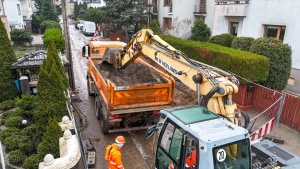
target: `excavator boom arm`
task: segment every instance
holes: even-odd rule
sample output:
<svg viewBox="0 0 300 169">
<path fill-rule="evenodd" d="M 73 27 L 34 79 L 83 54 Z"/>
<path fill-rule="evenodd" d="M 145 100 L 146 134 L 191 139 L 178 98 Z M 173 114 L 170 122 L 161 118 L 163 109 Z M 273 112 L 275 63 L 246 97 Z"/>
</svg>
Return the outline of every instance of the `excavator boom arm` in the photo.
<svg viewBox="0 0 300 169">
<path fill-rule="evenodd" d="M 237 93 L 239 83 L 237 79 L 229 73 L 208 65 L 202 64 L 204 63 L 194 61 L 190 59 L 182 52 L 176 49 L 163 40 L 158 36 L 153 34 L 152 30 L 144 29 L 135 34 L 131 40 L 119 54 L 116 60 L 115 66 L 120 69 L 125 68 L 137 58 L 142 55 L 145 55 L 156 62 L 172 74 L 188 87 L 197 92 L 202 98 L 201 105 L 218 114 L 222 114 L 237 123 L 236 117 L 236 105 L 232 103 L 232 94 Z M 200 104 L 199 99 L 197 104 Z"/>
</svg>

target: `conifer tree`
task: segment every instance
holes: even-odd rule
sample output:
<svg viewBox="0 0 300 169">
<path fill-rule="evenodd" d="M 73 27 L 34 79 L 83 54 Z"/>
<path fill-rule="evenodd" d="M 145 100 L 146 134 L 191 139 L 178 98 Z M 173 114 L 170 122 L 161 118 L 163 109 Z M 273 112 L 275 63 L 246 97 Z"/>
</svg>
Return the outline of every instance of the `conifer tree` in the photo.
<svg viewBox="0 0 300 169">
<path fill-rule="evenodd" d="M 14 73 L 10 69 L 12 64 L 17 61 L 11 42 L 8 37 L 7 32 L 1 19 L 0 21 L 0 102 L 7 100 L 12 99 L 18 95 L 17 89 L 14 85 L 14 81 L 16 77 Z"/>
<path fill-rule="evenodd" d="M 40 69 L 39 80 L 37 87 L 38 92 L 37 93 L 37 100 L 36 98 L 37 104 L 36 111 L 34 114 L 34 118 L 37 124 L 39 134 L 43 133 L 46 129 L 47 121 L 49 117 L 59 120 L 65 115 L 67 115 L 66 103 L 67 99 L 64 91 L 66 91 L 66 87 L 63 83 L 63 78 L 59 71 L 54 58 L 57 53 L 54 46 L 54 48 L 49 47 L 47 51 L 47 56 L 44 61 Z"/>
<path fill-rule="evenodd" d="M 53 118 L 49 118 L 48 123 L 47 129 L 45 133 L 43 135 L 43 140 L 38 146 L 37 152 L 44 157 L 47 154 L 51 154 L 55 157 L 53 158 L 59 158 L 59 138 L 62 137 L 62 134 L 60 126 L 59 126 L 57 121 Z"/>
<path fill-rule="evenodd" d="M 58 22 L 59 20 L 58 16 L 54 10 L 54 5 L 53 7 L 52 1 L 44 0 L 46 1 L 43 1 L 40 13 L 41 13 L 41 17 L 43 21 L 51 20 L 54 21 Z"/>
<path fill-rule="evenodd" d="M 55 44 L 53 40 L 50 44 L 49 48 L 51 48 L 51 50 L 49 50 L 49 52 L 53 52 L 53 55 L 52 53 L 49 55 L 53 56 L 53 58 L 60 74 L 62 78 L 62 81 L 65 86 L 64 86 L 66 90 L 68 86 L 68 81 L 67 77 L 65 73 L 65 70 L 60 58 L 59 58 L 57 50 L 55 46 Z"/>
</svg>

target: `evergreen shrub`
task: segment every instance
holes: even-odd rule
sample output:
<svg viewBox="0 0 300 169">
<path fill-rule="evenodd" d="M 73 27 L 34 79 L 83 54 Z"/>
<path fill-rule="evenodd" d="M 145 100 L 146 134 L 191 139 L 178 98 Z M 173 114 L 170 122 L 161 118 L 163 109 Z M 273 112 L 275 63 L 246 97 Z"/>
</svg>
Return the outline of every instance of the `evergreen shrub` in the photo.
<svg viewBox="0 0 300 169">
<path fill-rule="evenodd" d="M 35 102 L 36 96 L 32 95 L 27 93 L 26 95 L 22 95 L 22 98 L 16 98 L 16 102 L 15 100 L 17 106 L 23 110 L 32 110 L 35 106 Z"/>
<path fill-rule="evenodd" d="M 58 158 L 59 156 L 59 138 L 62 137 L 62 132 L 60 127 L 55 119 L 50 118 L 48 123 L 47 130 L 44 134 L 42 140 L 42 141 L 38 146 L 37 152 L 43 156 L 43 157 L 47 154 L 51 154 L 55 157 L 53 158 Z"/>
<path fill-rule="evenodd" d="M 10 127 L 8 128 L 7 128 L 1 131 L 0 134 L 0 139 L 3 143 L 5 139 L 13 135 L 19 135 L 21 134 L 20 129 L 14 127 Z"/>
<path fill-rule="evenodd" d="M 12 135 L 11 135 L 4 140 L 4 144 L 7 150 L 10 151 L 16 150 L 19 149 L 25 152 L 29 152 L 31 149 L 32 142 L 30 142 L 28 137 L 26 136 L 19 135 L 15 134 L 14 134 Z"/>
<path fill-rule="evenodd" d="M 252 43 L 255 39 L 251 37 L 238 37 L 234 38 L 232 42 L 232 46 L 230 47 L 237 49 L 239 49 L 245 51 L 249 51 L 250 49 L 250 47 Z"/>
<path fill-rule="evenodd" d="M 256 82 L 260 82 L 265 81 L 268 74 L 269 68 L 269 61 L 267 57 L 249 52 L 238 50 L 231 48 L 224 47 L 216 44 L 211 43 L 194 41 L 188 40 L 184 40 L 182 39 L 164 35 L 161 38 L 178 50 L 183 52 L 190 58 L 221 69 L 225 71 L 229 71 L 234 73 L 251 81 Z"/>
<path fill-rule="evenodd" d="M 41 23 L 40 25 L 41 29 L 42 33 L 43 32 L 48 29 L 55 28 L 56 29 L 60 29 L 61 31 L 61 27 L 59 23 L 55 21 L 51 20 L 47 20 L 42 22 Z"/>
<path fill-rule="evenodd" d="M 292 55 L 292 51 L 291 47 L 287 44 L 282 43 L 282 41 L 278 39 L 274 38 L 259 38 L 255 40 L 254 41 L 250 48 L 250 52 L 256 53 L 268 57 L 270 61 L 270 67 L 269 74 L 266 80 L 263 84 L 264 86 L 277 90 L 281 91 L 282 90 L 286 87 L 287 82 L 290 75 L 291 69 L 292 60 L 291 55 Z"/>
<path fill-rule="evenodd" d="M 22 124 L 23 117 L 19 116 L 15 116 L 13 117 L 9 117 L 5 122 L 5 126 L 10 127 L 12 127 L 21 128 Z"/>
<path fill-rule="evenodd" d="M 24 160 L 27 158 L 24 152 L 20 150 L 16 150 L 14 151 L 10 151 L 12 152 L 8 153 L 8 158 L 10 163 L 15 165 L 19 165 L 23 164 Z"/>
<path fill-rule="evenodd" d="M 15 105 L 15 101 L 13 100 L 6 100 L 0 103 L 0 110 L 3 110 L 1 111 L 6 110 L 13 108 Z"/>
<path fill-rule="evenodd" d="M 191 29 L 192 35 L 190 39 L 193 40 L 198 41 L 205 42 L 209 39 L 211 35 L 211 31 L 208 27 L 203 20 L 204 19 L 198 19 L 194 24 L 194 25 Z"/>
<path fill-rule="evenodd" d="M 155 19 L 153 19 L 150 23 L 149 27 L 153 32 L 155 35 L 160 35 L 161 34 L 161 30 L 159 22 Z"/>
<path fill-rule="evenodd" d="M 31 37 L 30 33 L 23 29 L 14 29 L 10 32 L 11 36 L 11 39 L 14 43 L 14 45 L 25 45 L 25 43 L 27 43 L 31 44 L 31 43 L 33 39 L 33 37 Z"/>
<path fill-rule="evenodd" d="M 61 29 L 52 28 L 45 30 L 43 42 L 45 47 L 47 48 L 50 44 L 53 40 L 54 41 L 56 48 L 57 49 L 61 52 L 64 52 L 65 46 L 65 41 L 60 30 Z"/>
<path fill-rule="evenodd" d="M 9 118 L 9 117 L 22 116 L 22 110 L 19 108 L 15 108 L 17 109 L 14 109 L 4 113 L 1 117 L 1 119 L 4 119 L 5 120 Z"/>
<path fill-rule="evenodd" d="M 43 156 L 42 156 L 39 154 L 32 154 L 32 155 L 25 159 L 24 164 L 23 162 L 23 167 L 27 169 L 37 169 L 39 165 L 39 163 L 43 161 Z"/>
<path fill-rule="evenodd" d="M 228 34 L 224 33 L 226 34 L 222 34 L 210 37 L 208 41 L 208 42 L 220 45 L 222 46 L 231 47 L 232 42 L 235 37 L 236 36 L 230 35 L 232 34 Z"/>
</svg>

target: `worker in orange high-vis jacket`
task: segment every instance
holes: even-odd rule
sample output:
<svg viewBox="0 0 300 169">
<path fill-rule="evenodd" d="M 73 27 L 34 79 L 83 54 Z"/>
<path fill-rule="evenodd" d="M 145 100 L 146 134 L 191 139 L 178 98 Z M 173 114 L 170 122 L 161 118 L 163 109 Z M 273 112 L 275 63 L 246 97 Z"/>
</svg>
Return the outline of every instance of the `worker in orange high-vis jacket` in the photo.
<svg viewBox="0 0 300 169">
<path fill-rule="evenodd" d="M 124 169 L 122 162 L 121 153 L 121 149 L 122 147 L 125 143 L 125 138 L 122 136 L 117 136 L 114 143 L 106 147 L 106 150 L 105 159 L 108 160 L 108 165 L 109 169 Z"/>
</svg>

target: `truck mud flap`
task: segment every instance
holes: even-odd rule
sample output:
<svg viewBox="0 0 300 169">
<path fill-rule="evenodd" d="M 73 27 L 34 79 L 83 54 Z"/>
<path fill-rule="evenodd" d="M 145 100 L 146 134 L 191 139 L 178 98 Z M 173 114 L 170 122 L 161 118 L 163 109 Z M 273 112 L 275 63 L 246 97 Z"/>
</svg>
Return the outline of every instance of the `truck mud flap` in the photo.
<svg viewBox="0 0 300 169">
<path fill-rule="evenodd" d="M 142 126 L 140 127 L 136 127 L 128 128 L 114 129 L 107 131 L 110 133 L 121 132 L 128 131 L 126 132 L 130 131 L 139 130 L 147 129 L 152 126 Z"/>
</svg>

